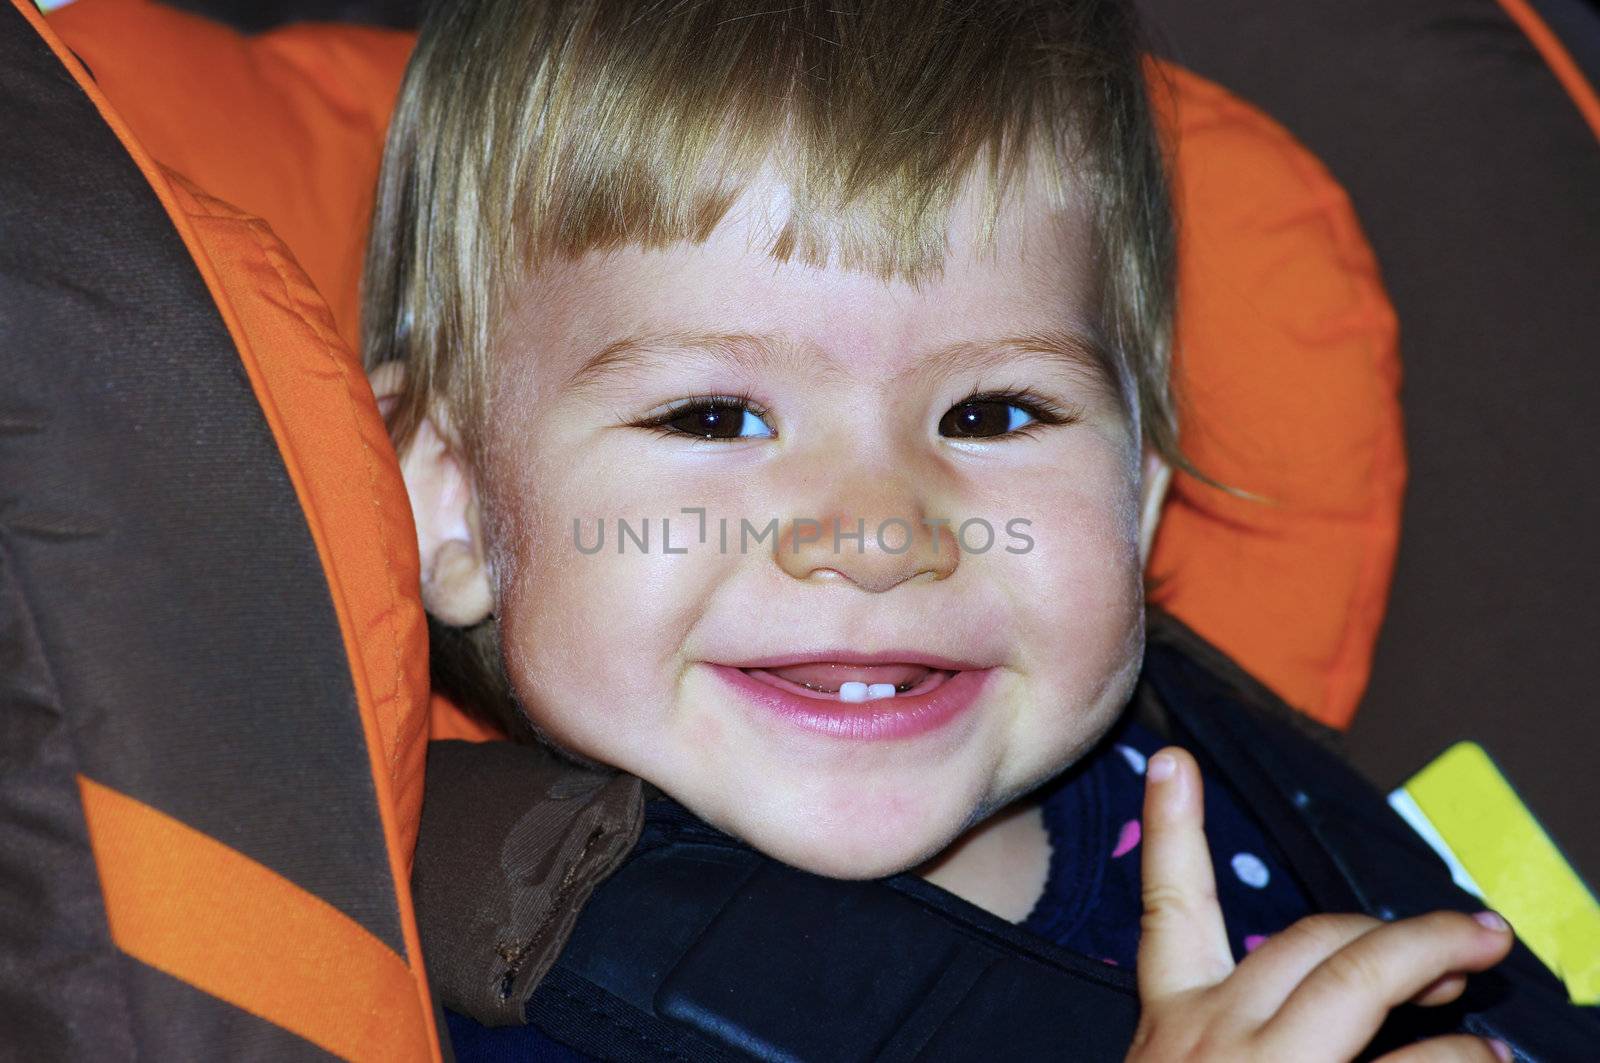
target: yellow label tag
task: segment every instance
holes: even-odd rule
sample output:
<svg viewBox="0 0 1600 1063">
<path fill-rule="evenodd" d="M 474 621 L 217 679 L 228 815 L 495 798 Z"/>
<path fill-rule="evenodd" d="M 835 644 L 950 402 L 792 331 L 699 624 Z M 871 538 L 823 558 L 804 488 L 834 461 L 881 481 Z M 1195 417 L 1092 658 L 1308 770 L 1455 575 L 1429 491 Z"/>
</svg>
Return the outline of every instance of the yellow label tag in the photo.
<svg viewBox="0 0 1600 1063">
<path fill-rule="evenodd" d="M 1448 862 L 1457 881 L 1511 921 L 1519 938 L 1563 981 L 1574 1004 L 1600 1004 L 1600 905 L 1482 748 L 1473 742 L 1461 742 L 1450 748 L 1390 796 L 1390 802 Z"/>
</svg>

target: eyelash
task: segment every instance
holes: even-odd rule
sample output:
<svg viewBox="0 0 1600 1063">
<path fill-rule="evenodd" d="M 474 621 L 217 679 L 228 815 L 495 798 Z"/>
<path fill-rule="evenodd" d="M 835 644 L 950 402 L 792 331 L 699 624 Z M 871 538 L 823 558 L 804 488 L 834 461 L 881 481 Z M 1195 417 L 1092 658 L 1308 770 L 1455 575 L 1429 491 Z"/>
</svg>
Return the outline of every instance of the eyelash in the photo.
<svg viewBox="0 0 1600 1063">
<path fill-rule="evenodd" d="M 976 393 L 954 404 L 953 408 L 972 403 L 996 401 L 1018 406 L 1034 418 L 1029 424 L 994 437 L 978 437 L 1000 439 L 1020 436 L 1034 436 L 1039 429 L 1074 423 L 1081 419 L 1082 413 L 1081 408 L 1064 406 L 1030 388 L 1023 387 Z"/>
<path fill-rule="evenodd" d="M 715 407 L 748 410 L 764 420 L 769 414 L 749 394 L 740 393 L 700 393 L 687 396 L 658 415 L 634 422 L 629 422 L 629 427 L 643 428 L 663 437 L 700 439 L 700 437 L 668 427 L 670 422 L 686 414 Z M 708 440 L 704 442 L 731 442 L 735 440 Z"/>
<path fill-rule="evenodd" d="M 1074 423 L 1081 418 L 1081 410 L 1075 407 L 1065 407 L 1030 388 L 1025 387 L 975 393 L 953 404 L 952 409 L 965 405 L 982 402 L 1001 402 L 1020 407 L 1033 419 L 1029 424 L 994 437 L 976 437 L 996 439 L 1035 435 L 1038 429 Z M 698 393 L 687 396 L 661 413 L 632 423 L 627 426 L 649 430 L 662 437 L 679 438 L 700 438 L 669 427 L 670 423 L 685 414 L 715 407 L 748 410 L 765 421 L 770 414 L 746 392 L 729 393 Z M 727 440 L 703 440 L 707 442 L 733 442 Z"/>
</svg>

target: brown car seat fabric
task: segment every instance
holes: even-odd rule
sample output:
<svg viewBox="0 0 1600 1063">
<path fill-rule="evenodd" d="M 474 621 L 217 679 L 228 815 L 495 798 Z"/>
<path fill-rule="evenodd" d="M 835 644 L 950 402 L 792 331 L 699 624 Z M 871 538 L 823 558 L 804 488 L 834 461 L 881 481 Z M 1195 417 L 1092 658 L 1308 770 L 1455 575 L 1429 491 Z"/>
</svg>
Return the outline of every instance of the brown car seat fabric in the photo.
<svg viewBox="0 0 1600 1063">
<path fill-rule="evenodd" d="M 1600 66 L 1600 3 L 1595 0 L 1500 0 L 1500 5 L 1535 46 L 1596 134 L 1600 136 Z"/>
<path fill-rule="evenodd" d="M 328 578 L 284 459 L 211 288 L 151 180 L 160 180 L 53 51 L 29 3 L 0 6 L 0 429 L 0 878 L 7 886 L 0 927 L 0 1044 L 29 1058 L 438 1058 L 404 885 L 388 843 L 366 726 Z"/>
<path fill-rule="evenodd" d="M 1300 0 L 1292 5 L 1268 0 L 1141 0 L 1162 50 L 1171 58 L 1241 95 L 1277 119 L 1321 158 L 1354 200 L 1399 316 L 1407 449 L 1411 464 L 1397 568 L 1369 687 L 1350 737 L 1353 756 L 1382 783 L 1397 783 L 1456 739 L 1473 737 L 1489 749 L 1590 882 L 1600 880 L 1600 774 L 1593 770 L 1600 720 L 1593 710 L 1597 677 L 1595 601 L 1600 598 L 1600 491 L 1587 467 L 1600 445 L 1600 143 L 1585 116 L 1596 108 L 1573 97 L 1523 30 L 1495 0 Z M 1595 39 L 1571 53 L 1593 55 Z M 1597 26 L 1576 16 L 1565 27 Z"/>
</svg>

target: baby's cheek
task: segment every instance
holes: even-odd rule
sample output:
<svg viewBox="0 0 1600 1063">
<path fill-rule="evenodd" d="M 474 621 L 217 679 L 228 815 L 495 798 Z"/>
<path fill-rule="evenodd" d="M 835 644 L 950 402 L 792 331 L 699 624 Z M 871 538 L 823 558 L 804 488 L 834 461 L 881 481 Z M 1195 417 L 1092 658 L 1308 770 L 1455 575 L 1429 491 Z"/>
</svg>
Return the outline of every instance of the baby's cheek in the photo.
<svg viewBox="0 0 1600 1063">
<path fill-rule="evenodd" d="M 714 711 L 690 712 L 687 725 L 690 748 L 700 751 L 707 759 L 715 759 L 725 746 L 726 730 L 720 716 Z"/>
<path fill-rule="evenodd" d="M 1100 492 L 1085 490 L 1044 497 L 1035 508 L 1036 515 L 1027 530 L 1032 541 L 1023 552 L 1007 555 L 1007 560 L 1026 573 L 1028 582 L 1038 588 L 1036 598 L 1063 612 L 1073 612 L 1097 600 L 1106 605 L 1123 598 L 1139 570 L 1136 508 L 1127 503 L 1131 491 Z"/>
<path fill-rule="evenodd" d="M 580 520 L 576 542 L 569 514 L 562 529 L 555 519 L 536 514 L 542 530 L 532 538 L 544 544 L 543 553 L 528 559 L 517 585 L 505 598 L 502 611 L 509 670 L 525 706 L 553 735 L 592 757 L 614 763 L 627 759 L 640 737 L 657 731 L 670 707 L 682 650 L 709 581 L 698 570 L 719 560 L 714 553 L 667 554 L 662 547 L 659 518 L 651 517 L 647 549 L 631 538 L 619 541 L 617 520 L 603 509 Z M 707 733 L 696 737 L 714 748 L 721 736 Z M 634 519 L 631 526 L 642 535 L 643 523 Z M 681 532 L 673 527 L 674 543 Z"/>
<path fill-rule="evenodd" d="M 1035 543 L 1027 553 L 1009 556 L 1002 563 L 1014 568 L 1008 579 L 1020 630 L 1024 632 L 1019 648 L 1025 656 L 1024 667 L 1057 682 L 1069 682 L 1085 695 L 1112 674 L 1125 668 L 1130 654 L 1137 654 L 1142 604 L 1142 590 L 1136 534 L 1128 528 L 1123 505 L 1103 501 L 1097 506 L 1064 506 L 1054 519 L 1041 519 L 1030 531 Z"/>
</svg>

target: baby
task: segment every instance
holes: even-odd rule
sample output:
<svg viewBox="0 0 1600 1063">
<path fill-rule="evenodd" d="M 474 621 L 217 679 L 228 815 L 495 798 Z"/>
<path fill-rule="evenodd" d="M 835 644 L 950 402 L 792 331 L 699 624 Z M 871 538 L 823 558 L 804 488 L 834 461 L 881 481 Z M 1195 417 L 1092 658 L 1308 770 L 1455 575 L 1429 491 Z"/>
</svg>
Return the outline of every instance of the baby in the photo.
<svg viewBox="0 0 1600 1063">
<path fill-rule="evenodd" d="M 1123 4 L 1034 0 L 637 3 L 481 0 L 439 6 L 418 45 L 390 132 L 367 271 L 366 352 L 414 501 L 427 611 L 452 636 L 434 652 L 508 729 L 524 728 L 573 759 L 639 775 L 709 824 L 785 864 L 836 879 L 874 879 L 908 870 L 1012 924 L 1030 920 L 1051 888 L 1053 845 L 1046 805 L 1068 766 L 1121 753 L 1146 769 L 1136 908 L 1117 930 L 1136 942 L 1141 1014 L 1133 1058 L 1352 1058 L 1394 1005 L 1448 1002 L 1513 945 L 1503 920 L 1448 911 L 1389 923 L 1359 914 L 1283 922 L 1236 967 L 1201 826 L 1201 779 L 1187 752 L 1104 738 L 1121 723 L 1145 656 L 1143 569 L 1169 469 L 1182 467 L 1169 380 L 1174 232 L 1133 17 Z M 1397 1059 L 1508 1059 L 1504 1044 L 1462 1034 L 1417 1045 Z"/>
</svg>

